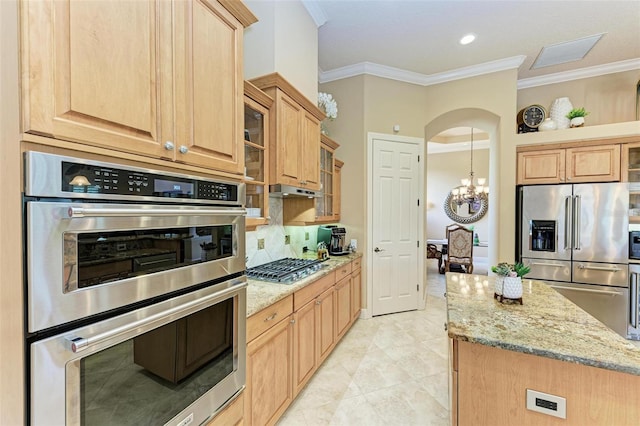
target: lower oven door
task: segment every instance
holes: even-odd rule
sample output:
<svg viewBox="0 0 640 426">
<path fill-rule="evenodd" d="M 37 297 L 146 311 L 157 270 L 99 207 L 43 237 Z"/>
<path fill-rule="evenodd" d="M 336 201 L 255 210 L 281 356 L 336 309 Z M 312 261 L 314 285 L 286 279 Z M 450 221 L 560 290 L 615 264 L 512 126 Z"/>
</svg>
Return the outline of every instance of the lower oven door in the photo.
<svg viewBox="0 0 640 426">
<path fill-rule="evenodd" d="M 595 318 L 614 331 L 624 337 L 627 335 L 627 315 L 629 303 L 629 289 L 625 287 L 617 287 L 585 284 L 565 283 L 554 283 L 548 282 L 550 286 Z"/>
<path fill-rule="evenodd" d="M 200 284 L 243 272 L 245 268 L 245 210 L 239 207 L 145 204 L 95 203 L 63 201 L 59 202 L 31 200 L 26 203 L 28 332 L 36 332 Z"/>
<path fill-rule="evenodd" d="M 30 423 L 34 425 L 173 425 L 202 424 L 242 390 L 245 384 L 246 332 L 246 276 L 199 290 L 115 317 L 30 344 Z"/>
</svg>

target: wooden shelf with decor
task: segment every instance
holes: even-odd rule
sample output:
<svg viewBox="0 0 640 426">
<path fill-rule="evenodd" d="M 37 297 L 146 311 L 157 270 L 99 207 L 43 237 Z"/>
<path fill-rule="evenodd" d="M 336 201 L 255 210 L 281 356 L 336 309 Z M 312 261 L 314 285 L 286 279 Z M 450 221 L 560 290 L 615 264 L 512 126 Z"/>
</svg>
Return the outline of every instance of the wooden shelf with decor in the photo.
<svg viewBox="0 0 640 426">
<path fill-rule="evenodd" d="M 246 228 L 253 231 L 257 226 L 268 224 L 269 216 L 268 184 L 269 168 L 269 149 L 270 109 L 273 103 L 273 99 L 249 82 L 245 82 L 244 89 L 245 94 L 244 121 L 244 181 L 246 185 L 246 199 L 245 206 L 247 210 Z"/>
</svg>

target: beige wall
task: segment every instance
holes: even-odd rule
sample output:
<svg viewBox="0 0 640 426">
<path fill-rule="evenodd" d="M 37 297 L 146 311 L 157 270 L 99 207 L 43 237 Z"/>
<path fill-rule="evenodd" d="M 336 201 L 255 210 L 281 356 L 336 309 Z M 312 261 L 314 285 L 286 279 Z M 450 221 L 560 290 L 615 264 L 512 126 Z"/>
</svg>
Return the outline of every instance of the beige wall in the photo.
<svg viewBox="0 0 640 426">
<path fill-rule="evenodd" d="M 301 2 L 297 1 L 244 1 L 244 3 L 256 15 L 259 21 L 246 29 L 244 33 L 244 65 L 245 79 L 249 79 L 275 72 L 279 73 L 310 100 L 314 103 L 317 101 L 318 63 L 318 33 L 316 25 Z"/>
<path fill-rule="evenodd" d="M 0 425 L 24 425 L 24 345 L 22 333 L 23 325 L 22 268 L 16 265 L 22 265 L 22 241 L 20 172 L 19 101 L 18 46 L 18 14 L 17 2 L 13 0 L 0 1 L 0 26 L 2 33 L 0 40 L 0 51 L 2 55 L 0 62 L 0 188 L 2 188 L 2 198 L 0 205 Z"/>
<path fill-rule="evenodd" d="M 640 80 L 640 69 L 626 72 L 617 73 L 536 87 L 518 90 L 517 109 L 519 111 L 526 106 L 534 104 L 542 105 L 548 111 L 553 100 L 559 97 L 569 97 L 574 107 L 583 107 L 591 113 L 586 117 L 587 126 L 637 120 L 636 114 L 637 86 Z"/>
</svg>

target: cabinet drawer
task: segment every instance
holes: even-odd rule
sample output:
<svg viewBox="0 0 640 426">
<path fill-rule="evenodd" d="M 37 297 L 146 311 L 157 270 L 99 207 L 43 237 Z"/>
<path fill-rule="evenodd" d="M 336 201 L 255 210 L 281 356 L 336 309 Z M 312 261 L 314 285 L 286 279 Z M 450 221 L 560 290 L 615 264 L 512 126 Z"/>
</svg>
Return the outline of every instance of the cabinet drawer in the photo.
<svg viewBox="0 0 640 426">
<path fill-rule="evenodd" d="M 356 272 L 357 269 L 361 269 L 361 266 L 362 258 L 358 258 L 354 260 L 353 260 L 351 264 L 352 266 L 352 272 Z"/>
<path fill-rule="evenodd" d="M 293 311 L 293 295 L 290 295 L 285 298 L 251 316 L 247 320 L 247 342 L 251 341 L 292 313 Z"/>
<path fill-rule="evenodd" d="M 340 281 L 341 280 L 352 273 L 352 263 L 348 263 L 340 267 L 335 271 L 336 277 L 336 282 Z"/>
<path fill-rule="evenodd" d="M 298 310 L 307 303 L 335 284 L 336 280 L 336 276 L 334 272 L 332 272 L 312 283 L 294 293 L 294 311 Z"/>
</svg>

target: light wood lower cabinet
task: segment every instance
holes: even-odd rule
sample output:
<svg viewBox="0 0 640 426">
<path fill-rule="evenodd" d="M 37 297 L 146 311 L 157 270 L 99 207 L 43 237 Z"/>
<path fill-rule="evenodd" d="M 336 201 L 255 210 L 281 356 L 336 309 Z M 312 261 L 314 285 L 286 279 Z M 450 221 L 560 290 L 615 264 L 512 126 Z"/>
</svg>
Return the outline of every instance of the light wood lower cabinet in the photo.
<svg viewBox="0 0 640 426">
<path fill-rule="evenodd" d="M 245 397 L 243 392 L 232 402 L 214 417 L 206 426 L 236 426 L 243 425 L 244 407 L 244 401 Z"/>
<path fill-rule="evenodd" d="M 356 259 L 352 262 L 351 285 L 351 306 L 352 324 L 360 316 L 361 306 L 362 279 L 361 278 L 361 259 Z"/>
<path fill-rule="evenodd" d="M 336 326 L 337 340 L 340 340 L 346 333 L 352 323 L 351 288 L 351 276 L 349 276 L 344 278 L 335 285 L 336 303 Z"/>
<path fill-rule="evenodd" d="M 292 306 L 292 296 L 288 296 L 278 307 L 276 311 L 272 308 L 267 308 L 250 317 L 247 324 L 248 337 L 252 330 L 262 329 L 262 324 L 268 323 L 269 327 L 247 344 L 247 367 L 245 397 L 246 397 L 244 421 L 250 425 L 273 425 L 290 404 L 293 398 L 292 388 L 293 344 L 293 328 L 291 312 Z M 286 308 L 288 303 L 288 313 Z"/>
<path fill-rule="evenodd" d="M 356 259 L 297 291 L 292 295 L 251 316 L 247 323 L 247 381 L 244 422 L 249 425 L 274 424 L 307 383 L 322 363 L 329 355 L 357 318 L 360 311 L 360 287 L 361 259 Z"/>
</svg>

